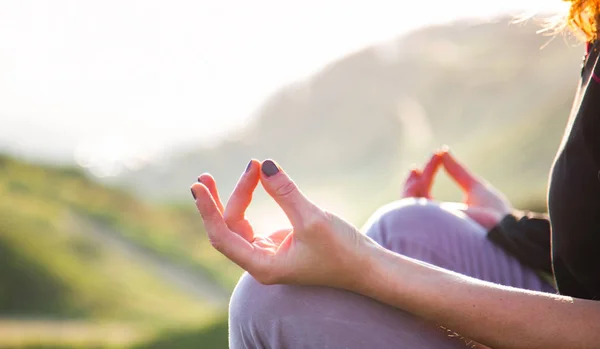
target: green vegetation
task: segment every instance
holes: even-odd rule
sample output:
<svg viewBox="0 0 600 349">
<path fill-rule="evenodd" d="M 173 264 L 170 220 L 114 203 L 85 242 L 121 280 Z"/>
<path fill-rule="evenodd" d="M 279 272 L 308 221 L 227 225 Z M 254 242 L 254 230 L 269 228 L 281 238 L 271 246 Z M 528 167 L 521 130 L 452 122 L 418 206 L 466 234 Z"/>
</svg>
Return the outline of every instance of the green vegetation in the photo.
<svg viewBox="0 0 600 349">
<path fill-rule="evenodd" d="M 160 349 L 164 348 L 175 349 L 202 348 L 228 348 L 228 328 L 227 319 L 224 318 L 215 322 L 211 325 L 200 329 L 195 329 L 180 331 L 172 331 L 161 334 L 154 339 L 136 346 L 131 349 Z"/>
<path fill-rule="evenodd" d="M 160 331 L 154 336 L 131 346 L 130 349 L 177 349 L 200 348 L 211 348 L 219 349 L 228 347 L 228 326 L 226 318 L 219 318 L 210 324 L 200 328 L 193 328 L 174 330 Z M 83 343 L 43 344 L 45 343 L 4 346 L 0 343 L 0 349 L 74 349 L 121 349 L 125 346 L 117 345 L 108 345 L 88 343 Z"/>
<path fill-rule="evenodd" d="M 78 170 L 30 164 L 5 156 L 0 156 L 0 318 L 25 319 L 22 325 L 27 326 L 31 319 L 47 320 L 49 327 L 55 321 L 79 319 L 90 324 L 123 324 L 123 328 L 138 333 L 135 337 L 163 328 L 210 324 L 224 312 L 223 304 L 214 304 L 212 299 L 202 299 L 198 294 L 181 287 L 150 267 L 149 262 L 195 277 L 195 281 L 211 284 L 209 291 L 215 293 L 225 302 L 229 291 L 240 271 L 211 248 L 201 227 L 201 222 L 192 210 L 159 207 L 143 203 L 123 192 L 94 183 Z M 3 325 L 0 321 L 0 334 Z"/>
</svg>

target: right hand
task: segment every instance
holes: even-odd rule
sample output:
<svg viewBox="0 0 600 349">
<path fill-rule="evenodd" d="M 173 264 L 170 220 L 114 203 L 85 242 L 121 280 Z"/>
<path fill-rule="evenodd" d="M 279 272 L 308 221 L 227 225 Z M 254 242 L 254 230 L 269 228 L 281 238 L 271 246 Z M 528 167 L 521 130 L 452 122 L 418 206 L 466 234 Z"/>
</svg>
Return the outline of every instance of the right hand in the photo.
<svg viewBox="0 0 600 349">
<path fill-rule="evenodd" d="M 271 159 L 260 164 L 257 160 L 250 163 L 248 169 L 241 177 L 225 207 L 221 203 L 216 187 L 216 181 L 208 174 L 201 175 L 198 183 L 194 184 L 191 189 L 212 245 L 221 253 L 247 271 L 258 281 L 265 284 L 278 284 L 282 283 L 326 286 L 354 290 L 361 285 L 372 259 L 370 253 L 381 249 L 374 241 L 359 232 L 355 227 L 338 217 L 323 210 L 308 200 L 289 177 Z M 245 218 L 245 212 L 252 199 L 252 195 L 259 181 L 288 217 L 292 225 L 293 229 L 282 229 L 268 235 L 256 234 L 252 226 Z"/>
<path fill-rule="evenodd" d="M 444 151 L 442 155 L 442 164 L 445 170 L 448 174 L 461 189 L 465 195 L 464 201 L 466 208 L 464 211 L 467 215 L 485 228 L 490 229 L 497 225 L 505 216 L 513 211 L 513 209 L 508 199 L 499 191 L 483 179 L 475 175 L 462 164 L 448 151 Z"/>
</svg>

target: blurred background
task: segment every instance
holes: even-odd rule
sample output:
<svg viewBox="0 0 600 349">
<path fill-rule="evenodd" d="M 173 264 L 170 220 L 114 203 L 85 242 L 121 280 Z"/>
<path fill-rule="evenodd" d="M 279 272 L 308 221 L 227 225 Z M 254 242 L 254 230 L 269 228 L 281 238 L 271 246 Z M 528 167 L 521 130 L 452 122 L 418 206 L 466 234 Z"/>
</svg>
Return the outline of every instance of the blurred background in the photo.
<svg viewBox="0 0 600 349">
<path fill-rule="evenodd" d="M 561 0 L 476 1 L 462 0 L 433 2 L 308 0 L 136 1 L 0 1 L 0 348 L 227 348 L 227 301 L 241 270 L 212 250 L 190 196 L 189 187 L 199 174 L 210 171 L 216 178 L 222 194 L 226 199 L 250 158 L 277 160 L 315 202 L 360 226 L 378 206 L 397 199 L 410 163 L 422 164 L 433 150 L 446 143 L 466 164 L 509 196 L 515 207 L 544 211 L 547 175 L 564 128 L 580 72 L 583 49 L 573 37 L 540 35 L 540 18 L 550 18 L 568 5 Z M 286 225 L 285 217 L 260 189 L 248 215 L 261 232 Z M 433 190 L 438 200 L 461 200 L 459 192 L 442 173 Z M 534 14 L 538 17 L 516 24 L 514 17 Z"/>
</svg>

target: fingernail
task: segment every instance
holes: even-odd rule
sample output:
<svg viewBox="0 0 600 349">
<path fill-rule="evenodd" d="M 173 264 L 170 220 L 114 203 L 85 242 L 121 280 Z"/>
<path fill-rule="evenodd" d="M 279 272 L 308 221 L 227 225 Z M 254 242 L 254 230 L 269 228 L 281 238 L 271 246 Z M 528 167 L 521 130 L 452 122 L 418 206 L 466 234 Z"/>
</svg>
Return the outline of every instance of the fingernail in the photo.
<svg viewBox="0 0 600 349">
<path fill-rule="evenodd" d="M 198 177 L 197 180 L 200 184 L 201 182 L 202 184 L 201 177 Z"/>
<path fill-rule="evenodd" d="M 190 188 L 192 196 L 193 196 L 194 200 L 196 200 L 196 195 L 194 191 L 193 192 L 193 188 Z"/>
<path fill-rule="evenodd" d="M 252 161 L 251 159 L 247 166 L 245 170 L 245 174 L 246 173 L 251 169 L 252 165 Z"/>
<path fill-rule="evenodd" d="M 264 176 L 270 177 L 278 173 L 279 169 L 277 165 L 271 160 L 265 160 L 262 164 L 261 169 L 262 167 L 262 172 L 266 175 Z"/>
</svg>

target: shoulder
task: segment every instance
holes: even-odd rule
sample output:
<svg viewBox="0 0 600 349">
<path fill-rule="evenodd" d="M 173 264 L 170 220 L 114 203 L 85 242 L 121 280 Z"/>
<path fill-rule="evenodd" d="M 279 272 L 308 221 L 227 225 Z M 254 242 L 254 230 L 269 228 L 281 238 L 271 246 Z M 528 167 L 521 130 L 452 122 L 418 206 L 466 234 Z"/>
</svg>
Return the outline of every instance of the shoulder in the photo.
<svg viewBox="0 0 600 349">
<path fill-rule="evenodd" d="M 582 78 L 587 81 L 592 82 L 596 84 L 600 84 L 600 66 L 598 62 L 600 55 L 600 39 L 592 42 L 588 42 L 586 45 L 586 53 L 584 59 L 582 70 Z"/>
</svg>

